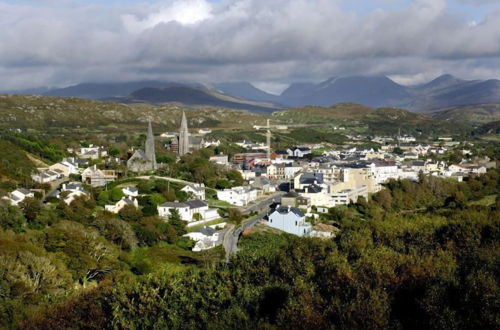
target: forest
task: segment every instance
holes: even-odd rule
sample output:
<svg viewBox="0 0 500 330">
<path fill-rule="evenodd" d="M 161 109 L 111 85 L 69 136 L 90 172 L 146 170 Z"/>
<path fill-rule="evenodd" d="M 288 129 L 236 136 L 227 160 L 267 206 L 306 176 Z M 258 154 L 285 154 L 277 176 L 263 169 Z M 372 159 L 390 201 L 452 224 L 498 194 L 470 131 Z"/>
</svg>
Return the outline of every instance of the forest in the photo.
<svg viewBox="0 0 500 330">
<path fill-rule="evenodd" d="M 81 216 L 87 208 L 82 200 L 65 209 L 60 205 L 56 216 L 24 206 L 22 211 L 12 207 L 2 207 L 0 241 L 0 320 L 5 328 L 42 329 L 86 328 L 91 329 L 134 329 L 151 328 L 189 329 L 260 328 L 277 329 L 394 328 L 417 329 L 497 328 L 500 323 L 498 278 L 499 268 L 500 201 L 498 194 L 500 176 L 498 170 L 491 170 L 486 174 L 461 183 L 422 175 L 419 183 L 404 180 L 390 182 L 368 201 L 361 199 L 349 206 L 332 208 L 321 220 L 338 226 L 342 231 L 332 240 L 299 238 L 284 234 L 256 233 L 241 238 L 239 254 L 227 264 L 221 261 L 215 250 L 210 254 L 195 254 L 185 248 L 186 242 L 178 238 L 184 227 L 176 218 L 165 224 L 155 222 L 154 217 L 122 212 L 116 218 L 105 214 Z"/>
</svg>

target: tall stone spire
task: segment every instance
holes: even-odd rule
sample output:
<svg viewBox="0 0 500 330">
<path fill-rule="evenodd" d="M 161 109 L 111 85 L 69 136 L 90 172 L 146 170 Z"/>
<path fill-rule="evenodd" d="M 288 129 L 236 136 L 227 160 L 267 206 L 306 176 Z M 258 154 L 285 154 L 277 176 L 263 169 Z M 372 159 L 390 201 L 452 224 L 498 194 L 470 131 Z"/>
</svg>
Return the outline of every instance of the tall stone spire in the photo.
<svg viewBox="0 0 500 330">
<path fill-rule="evenodd" d="M 148 123 L 148 129 L 146 142 L 145 149 L 145 153 L 146 157 L 151 163 L 151 169 L 156 171 L 157 167 L 155 151 L 155 142 L 152 127 L 151 121 L 149 118 Z"/>
<path fill-rule="evenodd" d="M 179 133 L 179 155 L 182 156 L 188 153 L 189 153 L 189 134 L 186 116 L 184 111 L 182 115 L 181 125 Z"/>
</svg>

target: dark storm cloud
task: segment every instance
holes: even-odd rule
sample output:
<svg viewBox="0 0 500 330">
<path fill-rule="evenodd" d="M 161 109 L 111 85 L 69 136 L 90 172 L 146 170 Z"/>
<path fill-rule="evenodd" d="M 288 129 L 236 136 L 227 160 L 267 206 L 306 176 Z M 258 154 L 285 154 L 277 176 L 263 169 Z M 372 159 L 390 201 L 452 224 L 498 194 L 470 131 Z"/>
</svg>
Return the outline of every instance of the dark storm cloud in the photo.
<svg viewBox="0 0 500 330">
<path fill-rule="evenodd" d="M 47 85 L 61 85 L 93 80 L 116 80 L 149 79 L 209 81 L 240 80 L 281 84 L 291 80 L 316 80 L 332 75 L 367 74 L 387 74 L 407 83 L 419 82 L 445 72 L 450 72 L 466 78 L 500 77 L 500 10 L 492 10 L 481 22 L 469 22 L 448 12 L 446 0 L 415 0 L 407 8 L 389 11 L 380 10 L 361 16 L 343 10 L 337 0 L 229 0 L 214 4 L 201 0 L 182 0 L 144 5 L 62 5 L 38 6 L 5 4 L 0 2 L 0 75 L 3 84 L 0 89 L 20 88 Z"/>
</svg>

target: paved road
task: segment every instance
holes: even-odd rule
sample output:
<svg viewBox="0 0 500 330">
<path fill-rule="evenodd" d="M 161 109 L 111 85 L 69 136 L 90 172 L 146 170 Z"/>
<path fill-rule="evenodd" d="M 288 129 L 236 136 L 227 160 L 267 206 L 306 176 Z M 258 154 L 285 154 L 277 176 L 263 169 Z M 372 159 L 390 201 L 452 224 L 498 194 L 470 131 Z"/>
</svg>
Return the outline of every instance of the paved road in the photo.
<svg viewBox="0 0 500 330">
<path fill-rule="evenodd" d="M 58 189 L 61 184 L 70 180 L 69 178 L 65 177 L 52 182 L 50 182 L 51 188 L 51 190 L 45 194 L 44 198 L 43 198 L 42 202 L 46 202 L 47 198 L 51 195 Z"/>
<path fill-rule="evenodd" d="M 270 205 L 275 202 L 279 202 L 280 201 L 282 196 L 286 194 L 286 192 L 283 192 L 279 191 L 270 196 L 263 200 L 258 201 L 249 205 L 248 207 L 243 210 L 243 214 L 247 214 L 253 212 L 260 212 L 264 210 L 264 209 L 267 210 L 269 206 Z"/>
<path fill-rule="evenodd" d="M 152 178 L 157 179 L 174 182 L 185 184 L 193 184 L 193 182 L 191 182 L 179 179 L 169 177 L 157 176 L 138 176 L 140 177 L 136 177 L 136 179 L 148 180 Z"/>
<path fill-rule="evenodd" d="M 246 209 L 244 213 L 247 214 L 253 211 L 259 212 L 258 214 L 247 219 L 243 222 L 240 226 L 233 228 L 227 232 L 224 238 L 224 246 L 226 253 L 226 262 L 230 261 L 231 256 L 236 254 L 238 250 L 237 244 L 242 233 L 247 229 L 251 228 L 265 216 L 267 212 L 269 207 L 272 203 L 280 201 L 281 197 L 286 193 L 284 192 L 279 192 L 274 194 L 252 206 Z"/>
</svg>

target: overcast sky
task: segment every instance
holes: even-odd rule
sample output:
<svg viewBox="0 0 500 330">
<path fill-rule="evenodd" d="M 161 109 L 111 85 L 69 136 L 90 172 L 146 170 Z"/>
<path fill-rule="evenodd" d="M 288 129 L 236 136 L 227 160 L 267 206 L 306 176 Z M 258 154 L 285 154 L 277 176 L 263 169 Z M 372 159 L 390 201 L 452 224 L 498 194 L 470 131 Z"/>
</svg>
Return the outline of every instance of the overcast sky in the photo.
<svg viewBox="0 0 500 330">
<path fill-rule="evenodd" d="M 149 1 L 127 0 L 0 0 L 0 90 L 22 89 L 43 86 L 64 86 L 89 81 L 124 81 L 150 79 L 177 81 L 215 82 L 228 81 L 250 81 L 270 91 L 278 92 L 292 81 L 320 81 L 332 76 L 385 74 L 403 84 L 417 84 L 447 72 L 466 79 L 500 78 L 500 0 L 221 0 L 165 0 Z"/>
</svg>

